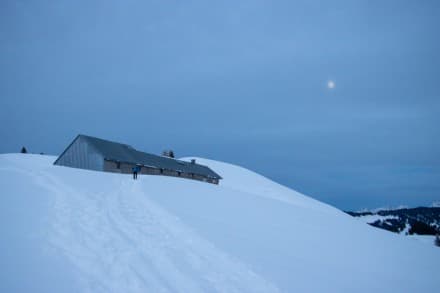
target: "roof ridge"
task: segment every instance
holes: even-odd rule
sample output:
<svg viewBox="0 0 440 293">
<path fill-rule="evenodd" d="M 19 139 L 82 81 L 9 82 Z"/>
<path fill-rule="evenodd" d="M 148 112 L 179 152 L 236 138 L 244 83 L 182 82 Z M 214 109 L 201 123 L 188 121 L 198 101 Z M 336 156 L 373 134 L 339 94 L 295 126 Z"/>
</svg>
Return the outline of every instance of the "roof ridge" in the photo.
<svg viewBox="0 0 440 293">
<path fill-rule="evenodd" d="M 136 149 L 135 148 L 128 144 L 123 143 L 115 141 L 113 141 L 96 137 L 88 135 L 80 134 L 77 136 L 82 137 L 83 137 L 87 139 L 93 139 L 102 141 L 108 143 L 118 144 L 121 145 L 126 146 L 132 149 Z"/>
</svg>

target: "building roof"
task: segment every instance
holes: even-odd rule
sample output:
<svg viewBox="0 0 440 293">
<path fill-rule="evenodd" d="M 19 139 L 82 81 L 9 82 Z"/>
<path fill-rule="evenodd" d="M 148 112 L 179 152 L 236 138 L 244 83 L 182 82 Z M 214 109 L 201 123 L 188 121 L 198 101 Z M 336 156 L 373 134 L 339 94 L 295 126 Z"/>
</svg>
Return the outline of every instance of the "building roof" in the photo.
<svg viewBox="0 0 440 293">
<path fill-rule="evenodd" d="M 142 165 L 152 167 L 178 171 L 188 173 L 192 173 L 216 179 L 221 179 L 222 177 L 210 169 L 209 167 L 195 163 L 188 162 L 171 158 L 147 153 L 139 151 L 128 145 L 110 141 L 94 137 L 83 135 L 77 135 L 89 143 L 100 153 L 108 160 Z"/>
</svg>

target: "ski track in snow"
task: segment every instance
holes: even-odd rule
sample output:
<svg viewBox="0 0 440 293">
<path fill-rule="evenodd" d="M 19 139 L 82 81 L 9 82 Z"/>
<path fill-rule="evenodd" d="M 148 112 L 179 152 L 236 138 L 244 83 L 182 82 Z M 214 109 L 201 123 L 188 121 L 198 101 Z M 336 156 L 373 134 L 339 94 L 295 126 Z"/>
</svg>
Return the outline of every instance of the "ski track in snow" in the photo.
<svg viewBox="0 0 440 293">
<path fill-rule="evenodd" d="M 56 195 L 50 241 L 53 246 L 61 251 L 77 269 L 81 284 L 87 292 L 279 292 L 278 288 L 255 273 L 244 264 L 216 248 L 213 244 L 202 238 L 172 215 L 153 202 L 140 188 L 140 182 L 119 179 L 119 188 L 109 194 L 97 193 L 85 193 L 73 189 L 54 176 L 46 172 L 34 177 L 39 184 Z"/>
</svg>

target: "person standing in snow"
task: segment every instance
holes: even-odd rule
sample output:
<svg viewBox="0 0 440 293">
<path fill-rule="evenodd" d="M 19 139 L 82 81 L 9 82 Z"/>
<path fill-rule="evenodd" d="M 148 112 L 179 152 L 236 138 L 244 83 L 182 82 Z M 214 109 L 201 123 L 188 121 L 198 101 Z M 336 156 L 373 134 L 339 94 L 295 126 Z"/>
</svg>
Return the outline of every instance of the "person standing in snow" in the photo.
<svg viewBox="0 0 440 293">
<path fill-rule="evenodd" d="M 133 179 L 135 180 L 137 179 L 137 175 L 140 170 L 139 166 L 134 166 L 133 168 L 132 166 L 133 175 Z"/>
</svg>

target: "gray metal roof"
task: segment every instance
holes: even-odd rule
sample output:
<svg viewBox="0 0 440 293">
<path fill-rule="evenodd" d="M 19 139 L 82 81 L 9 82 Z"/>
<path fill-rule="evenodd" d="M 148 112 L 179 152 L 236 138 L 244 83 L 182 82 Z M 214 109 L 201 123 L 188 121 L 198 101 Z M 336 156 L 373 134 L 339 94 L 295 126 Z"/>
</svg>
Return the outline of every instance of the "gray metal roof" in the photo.
<svg viewBox="0 0 440 293">
<path fill-rule="evenodd" d="M 147 166 L 196 174 L 216 179 L 220 179 L 223 178 L 208 167 L 200 164 L 187 162 L 167 157 L 155 155 L 139 151 L 128 145 L 110 141 L 94 137 L 83 135 L 78 136 L 89 142 L 97 151 L 103 155 L 105 159 L 109 160 L 142 165 Z"/>
</svg>

